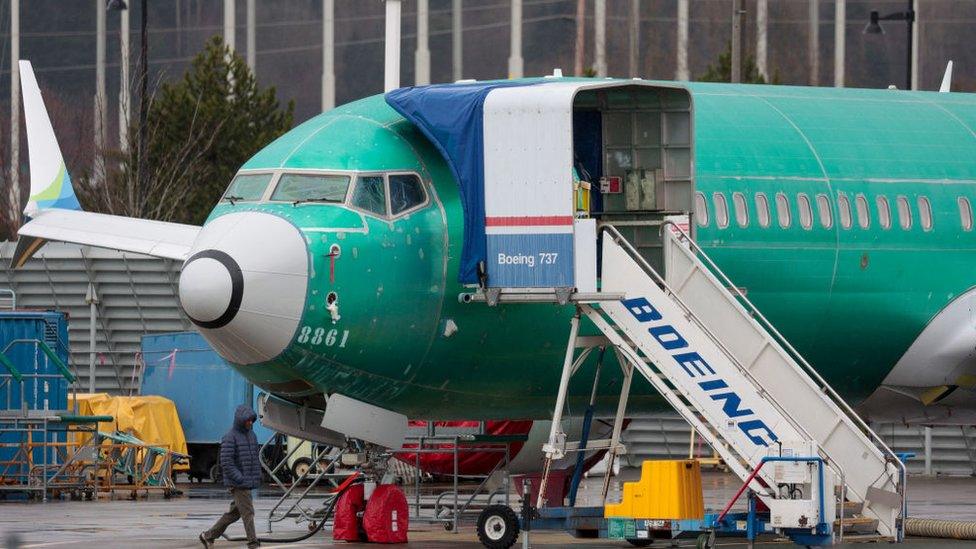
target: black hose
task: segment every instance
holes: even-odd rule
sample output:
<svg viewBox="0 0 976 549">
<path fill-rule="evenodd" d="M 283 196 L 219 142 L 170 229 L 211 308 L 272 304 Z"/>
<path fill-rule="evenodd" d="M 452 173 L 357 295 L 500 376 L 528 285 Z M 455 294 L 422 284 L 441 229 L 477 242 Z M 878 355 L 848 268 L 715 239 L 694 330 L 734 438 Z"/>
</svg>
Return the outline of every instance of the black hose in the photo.
<svg viewBox="0 0 976 549">
<path fill-rule="evenodd" d="M 257 537 L 258 542 L 275 543 L 291 543 L 303 541 L 318 533 L 322 529 L 329 518 L 332 514 L 339 499 L 348 489 L 355 485 L 363 482 L 363 479 L 358 478 L 334 494 L 335 495 L 324 508 L 324 514 L 316 527 L 305 534 L 291 538 L 267 537 Z M 246 537 L 229 537 L 226 533 L 221 536 L 228 541 L 235 542 L 244 542 L 248 541 Z"/>
</svg>

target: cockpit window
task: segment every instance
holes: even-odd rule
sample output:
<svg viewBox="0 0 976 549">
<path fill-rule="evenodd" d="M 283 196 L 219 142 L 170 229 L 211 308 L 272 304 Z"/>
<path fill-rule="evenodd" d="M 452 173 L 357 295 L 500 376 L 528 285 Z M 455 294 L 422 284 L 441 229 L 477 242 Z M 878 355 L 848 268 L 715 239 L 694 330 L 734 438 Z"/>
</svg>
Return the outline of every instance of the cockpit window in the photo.
<svg viewBox="0 0 976 549">
<path fill-rule="evenodd" d="M 354 207 L 383 216 L 386 215 L 386 197 L 384 177 L 380 175 L 375 176 L 362 176 L 358 178 L 353 193 L 351 203 Z"/>
<path fill-rule="evenodd" d="M 233 201 L 251 201 L 258 200 L 262 198 L 266 189 L 274 174 L 269 173 L 249 174 L 245 173 L 236 175 L 222 198 Z"/>
<path fill-rule="evenodd" d="M 340 203 L 344 202 L 351 178 L 345 175 L 293 174 L 282 174 L 271 198 L 272 201 L 311 202 L 331 202 Z"/>
<path fill-rule="evenodd" d="M 424 203 L 426 199 L 423 187 L 419 179 L 416 175 L 408 174 L 396 174 L 389 176 L 390 201 L 392 214 L 395 215 L 413 208 Z"/>
</svg>

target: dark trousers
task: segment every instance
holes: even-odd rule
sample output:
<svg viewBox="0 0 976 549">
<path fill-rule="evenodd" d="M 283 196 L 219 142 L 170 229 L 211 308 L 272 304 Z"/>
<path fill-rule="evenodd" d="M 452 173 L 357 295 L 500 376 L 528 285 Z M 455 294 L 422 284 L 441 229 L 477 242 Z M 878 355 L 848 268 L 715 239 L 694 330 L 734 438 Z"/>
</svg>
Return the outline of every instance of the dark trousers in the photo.
<svg viewBox="0 0 976 549">
<path fill-rule="evenodd" d="M 239 520 L 243 521 L 249 548 L 258 546 L 254 523 L 254 511 L 250 488 L 231 488 L 232 501 L 228 512 L 224 513 L 211 528 L 204 533 L 204 537 L 211 541 L 216 539 L 223 534 L 227 527 Z"/>
</svg>

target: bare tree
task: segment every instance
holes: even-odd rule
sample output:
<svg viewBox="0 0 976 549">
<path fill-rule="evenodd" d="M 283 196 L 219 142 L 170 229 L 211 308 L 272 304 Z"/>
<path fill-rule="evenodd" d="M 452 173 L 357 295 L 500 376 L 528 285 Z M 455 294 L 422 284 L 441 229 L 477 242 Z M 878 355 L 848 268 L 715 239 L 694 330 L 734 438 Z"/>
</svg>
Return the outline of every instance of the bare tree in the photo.
<svg viewBox="0 0 976 549">
<path fill-rule="evenodd" d="M 223 122 L 215 124 L 204 123 L 198 115 L 204 98 L 197 97 L 194 112 L 186 131 L 184 141 L 177 146 L 166 150 L 166 157 L 154 159 L 151 169 L 144 182 L 146 186 L 139 195 L 143 199 L 136 203 L 130 201 L 130 190 L 139 184 L 136 166 L 138 159 L 138 131 L 127 131 L 128 141 L 126 148 L 105 150 L 105 155 L 110 167 L 104 184 L 89 176 L 80 181 L 76 191 L 86 210 L 125 216 L 168 221 L 174 219 L 192 197 L 192 188 L 184 183 L 189 174 L 207 170 L 208 164 L 206 155 L 221 129 Z M 148 142 L 152 143 L 159 134 L 161 119 L 151 117 L 148 122 Z"/>
</svg>

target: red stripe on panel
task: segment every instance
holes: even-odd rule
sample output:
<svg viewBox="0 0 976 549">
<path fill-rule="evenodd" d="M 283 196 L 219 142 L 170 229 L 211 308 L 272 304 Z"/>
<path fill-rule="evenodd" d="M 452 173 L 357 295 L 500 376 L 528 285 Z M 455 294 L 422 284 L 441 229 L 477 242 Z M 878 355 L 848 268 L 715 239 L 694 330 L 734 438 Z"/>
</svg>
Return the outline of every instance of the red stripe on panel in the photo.
<svg viewBox="0 0 976 549">
<path fill-rule="evenodd" d="M 532 226 L 573 225 L 573 216 L 511 216 L 509 217 L 486 217 L 485 222 L 486 226 Z"/>
</svg>

